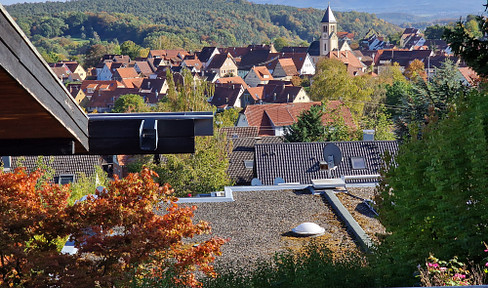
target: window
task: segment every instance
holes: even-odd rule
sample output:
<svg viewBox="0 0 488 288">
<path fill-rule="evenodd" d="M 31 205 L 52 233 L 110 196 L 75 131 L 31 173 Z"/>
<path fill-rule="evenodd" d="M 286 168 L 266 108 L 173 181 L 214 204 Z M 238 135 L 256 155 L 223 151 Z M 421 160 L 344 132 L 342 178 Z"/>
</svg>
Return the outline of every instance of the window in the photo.
<svg viewBox="0 0 488 288">
<path fill-rule="evenodd" d="M 327 31 L 327 26 L 323 26 L 323 32 L 326 33 Z"/>
<path fill-rule="evenodd" d="M 54 181 L 56 182 L 60 185 L 63 185 L 68 184 L 74 182 L 74 175 L 72 174 L 68 174 L 64 175 L 60 175 L 58 178 L 57 176 L 58 180 L 59 181 Z"/>
<path fill-rule="evenodd" d="M 324 47 L 324 51 L 327 51 L 327 44 L 325 42 Z"/>
<path fill-rule="evenodd" d="M 350 157 L 351 161 L 352 169 L 366 169 L 365 160 L 363 157 Z"/>
<path fill-rule="evenodd" d="M 254 164 L 254 160 L 244 160 L 244 164 L 246 169 L 253 169 Z"/>
</svg>

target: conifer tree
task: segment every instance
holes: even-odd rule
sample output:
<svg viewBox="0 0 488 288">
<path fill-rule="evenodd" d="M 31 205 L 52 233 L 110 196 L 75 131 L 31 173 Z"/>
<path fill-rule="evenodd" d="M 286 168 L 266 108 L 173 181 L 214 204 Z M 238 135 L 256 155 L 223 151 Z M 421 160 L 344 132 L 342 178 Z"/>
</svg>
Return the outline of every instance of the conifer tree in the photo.
<svg viewBox="0 0 488 288">
<path fill-rule="evenodd" d="M 307 111 L 303 111 L 299 118 L 297 122 L 291 125 L 287 130 L 285 136 L 285 140 L 288 142 L 313 142 L 324 141 L 326 136 L 325 132 L 325 128 L 322 123 L 323 110 L 323 106 L 313 106 Z"/>
</svg>

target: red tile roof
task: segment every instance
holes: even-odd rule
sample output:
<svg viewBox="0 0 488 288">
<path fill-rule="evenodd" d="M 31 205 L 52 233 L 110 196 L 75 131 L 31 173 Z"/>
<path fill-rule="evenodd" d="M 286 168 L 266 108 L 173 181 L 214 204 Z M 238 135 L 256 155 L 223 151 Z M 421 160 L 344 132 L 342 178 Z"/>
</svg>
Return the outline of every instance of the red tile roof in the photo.
<svg viewBox="0 0 488 288">
<path fill-rule="evenodd" d="M 458 69 L 462 75 L 470 85 L 475 86 L 479 84 L 480 78 L 478 74 L 473 70 L 469 67 L 460 67 Z"/>
<path fill-rule="evenodd" d="M 225 77 L 219 78 L 216 82 L 216 83 L 223 84 L 239 84 L 243 85 L 246 90 L 248 87 L 248 86 L 243 79 L 239 76 L 235 76 L 233 77 Z"/>
<path fill-rule="evenodd" d="M 265 136 L 275 134 L 273 130 L 272 126 L 288 126 L 296 122 L 298 118 L 303 111 L 309 110 L 311 106 L 317 105 L 321 105 L 321 102 L 310 102 L 306 103 L 271 104 L 253 105 L 248 105 L 245 109 L 244 113 L 246 116 L 249 126 L 256 126 L 259 130 L 259 135 Z M 327 104 L 327 109 L 330 113 L 325 113 L 322 119 L 323 124 L 326 125 L 332 122 L 332 118 L 331 113 L 340 113 L 346 123 L 351 129 L 356 129 L 350 110 L 339 101 L 329 101 Z"/>
<path fill-rule="evenodd" d="M 270 80 L 274 79 L 270 72 L 266 67 L 267 66 L 256 66 L 252 68 L 252 69 L 257 76 L 259 77 L 260 81 L 263 81 Z"/>
<path fill-rule="evenodd" d="M 120 78 L 124 79 L 131 78 L 138 78 L 139 76 L 139 74 L 137 72 L 133 67 L 128 67 L 130 68 L 120 68 L 116 69 L 116 71 L 120 77 Z"/>
<path fill-rule="evenodd" d="M 264 88 L 263 86 L 260 86 L 256 87 L 248 87 L 247 90 L 248 92 L 254 100 L 258 100 L 262 99 L 264 92 Z"/>
<path fill-rule="evenodd" d="M 294 62 L 293 59 L 289 58 L 282 58 L 278 60 L 279 65 L 283 68 L 284 71 L 287 76 L 294 76 L 299 74 L 296 67 Z"/>
</svg>

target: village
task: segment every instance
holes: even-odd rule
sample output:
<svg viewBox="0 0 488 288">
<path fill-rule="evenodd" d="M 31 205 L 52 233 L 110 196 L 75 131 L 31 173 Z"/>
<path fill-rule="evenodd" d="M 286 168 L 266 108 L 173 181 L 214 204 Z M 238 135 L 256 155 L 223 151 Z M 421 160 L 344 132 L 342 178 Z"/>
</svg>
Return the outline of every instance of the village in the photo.
<svg viewBox="0 0 488 288">
<path fill-rule="evenodd" d="M 50 182 L 58 185 L 72 184 L 89 179 L 123 179 L 147 163 L 158 165 L 165 162 L 178 164 L 176 159 L 145 146 L 145 139 L 151 140 L 150 145 L 156 146 L 176 138 L 158 139 L 157 126 L 167 120 L 158 114 L 170 113 L 171 121 L 192 119 L 191 126 L 165 126 L 167 130 L 188 130 L 191 140 L 182 144 L 211 150 L 214 144 L 199 144 L 201 136 L 214 137 L 226 151 L 225 161 L 216 157 L 206 161 L 226 163 L 225 176 L 215 173 L 214 177 L 224 177 L 229 180 L 219 189 L 190 191 L 191 184 L 179 192 L 177 203 L 182 207 L 196 207 L 195 220 L 209 221 L 213 235 L 228 240 L 221 248 L 222 256 L 216 257 L 215 268 L 249 272 L 263 261 L 270 261 L 279 253 L 298 251 L 311 243 L 322 245 L 330 250 L 335 260 L 352 254 L 368 253 L 389 234 L 380 220 L 375 201 L 380 198 L 379 187 L 386 168 L 394 165 L 402 139 L 395 137 L 393 125 L 386 125 L 390 136 L 385 137 L 373 128 L 359 124 L 366 118 L 354 102 L 342 97 L 335 99 L 317 99 L 312 87 L 323 59 L 332 59 L 341 63 L 350 79 L 364 76 L 375 79 L 396 69 L 403 78 L 413 82 L 412 69 L 421 62 L 422 68 L 415 71 L 417 79 L 430 80 L 447 63 L 454 63 L 457 81 L 465 87 L 476 87 L 480 82 L 480 76 L 453 52 L 445 40 L 427 40 L 419 29 L 405 28 L 397 45 L 393 45 L 372 29 L 358 41 L 359 47 L 352 50 L 351 41 L 362 36 L 338 30 L 336 16 L 329 5 L 318 27 L 321 37 L 306 47 L 276 47 L 272 44 L 254 44 L 242 47 L 204 47 L 200 52 L 181 49 L 149 50 L 147 57 L 131 59 L 129 55 L 104 55 L 96 66 L 85 69 L 77 61 L 62 61 L 47 64 L 58 83 L 48 82 L 69 94 L 67 114 L 86 113 L 89 124 L 110 115 L 145 119 L 140 126 L 140 155 L 112 153 L 110 142 L 69 142 L 70 153 L 54 149 L 54 156 L 44 153 L 29 152 L 23 155 L 17 151 L 30 145 L 30 140 L 10 150 L 4 142 L 4 150 L 17 152 L 1 156 L 3 172 L 12 172 L 22 166 L 31 172 L 40 167 L 47 169 Z M 334 127 L 335 122 L 355 136 L 322 141 L 289 141 L 290 128 L 316 106 L 324 107 L 319 119 L 324 127 Z M 163 111 L 176 89 L 199 86 L 205 85 L 205 105 L 184 107 L 211 107 L 212 113 L 197 114 L 210 111 L 190 110 L 179 115 L 177 111 Z M 126 95 L 138 95 L 145 108 L 130 106 L 123 111 L 117 106 Z M 70 237 L 60 252 L 69 255 L 77 255 L 79 247 Z M 89 126 L 88 135 L 101 128 L 99 134 L 117 134 L 108 127 Z M 235 111 L 232 126 L 219 119 L 227 111 Z M 176 147 L 179 143 L 168 144 L 168 154 L 182 153 Z M 101 195 L 107 188 L 100 182 L 94 194 Z M 164 214 L 169 202 L 161 202 L 159 214 Z M 142 133 L 149 127 L 156 131 L 156 136 Z M 208 235 L 198 235 L 191 241 L 204 241 Z M 34 152 L 52 144 L 43 142 Z M 96 201 L 85 195 L 80 201 Z M 62 137 L 51 136 L 55 145 Z M 106 153 L 100 155 L 92 154 L 97 149 Z M 156 115 L 154 119 L 145 117 L 144 113 Z M 114 147 L 114 151 L 124 150 L 126 146 Z M 384 109 L 400 109 L 392 104 Z M 332 134 L 339 128 L 328 128 Z M 69 132 L 76 125 L 68 124 Z"/>
</svg>

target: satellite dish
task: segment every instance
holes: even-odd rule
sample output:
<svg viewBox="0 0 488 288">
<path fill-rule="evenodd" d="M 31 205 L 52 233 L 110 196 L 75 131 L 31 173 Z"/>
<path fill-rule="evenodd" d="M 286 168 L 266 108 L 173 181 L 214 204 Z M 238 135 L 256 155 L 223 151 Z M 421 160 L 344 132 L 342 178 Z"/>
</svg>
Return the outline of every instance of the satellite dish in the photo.
<svg viewBox="0 0 488 288">
<path fill-rule="evenodd" d="M 329 170 L 334 169 L 339 165 L 342 159 L 342 155 L 341 151 L 339 147 L 332 143 L 328 143 L 324 148 L 323 152 L 324 156 L 324 160 Z"/>
<path fill-rule="evenodd" d="M 263 186 L 263 185 L 260 179 L 256 178 L 253 178 L 251 182 L 251 186 Z"/>
<path fill-rule="evenodd" d="M 274 181 L 274 185 L 278 185 L 282 183 L 285 183 L 285 180 L 284 179 L 280 177 L 276 177 Z"/>
</svg>

